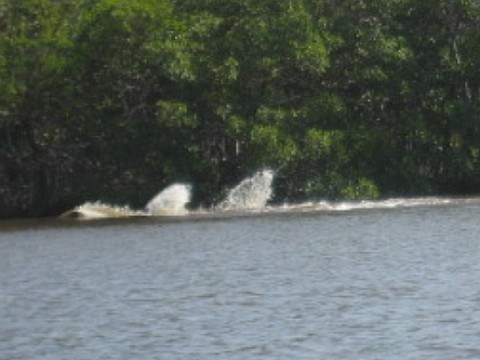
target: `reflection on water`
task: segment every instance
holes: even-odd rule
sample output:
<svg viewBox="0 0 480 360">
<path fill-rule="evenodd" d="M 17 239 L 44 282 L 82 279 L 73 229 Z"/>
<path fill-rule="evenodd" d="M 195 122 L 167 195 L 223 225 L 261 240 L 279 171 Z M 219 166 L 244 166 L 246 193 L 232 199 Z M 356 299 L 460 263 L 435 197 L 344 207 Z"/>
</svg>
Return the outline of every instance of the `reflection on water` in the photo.
<svg viewBox="0 0 480 360">
<path fill-rule="evenodd" d="M 44 223 L 29 230 L 0 231 L 0 359 L 9 359 L 377 359 L 480 359 L 480 291 L 478 287 L 480 244 L 478 240 L 480 203 L 472 200 L 433 206 L 347 212 L 279 213 L 255 217 L 229 216 L 167 222 L 161 219 L 128 219 L 82 223 L 63 221 L 53 228 Z"/>
</svg>

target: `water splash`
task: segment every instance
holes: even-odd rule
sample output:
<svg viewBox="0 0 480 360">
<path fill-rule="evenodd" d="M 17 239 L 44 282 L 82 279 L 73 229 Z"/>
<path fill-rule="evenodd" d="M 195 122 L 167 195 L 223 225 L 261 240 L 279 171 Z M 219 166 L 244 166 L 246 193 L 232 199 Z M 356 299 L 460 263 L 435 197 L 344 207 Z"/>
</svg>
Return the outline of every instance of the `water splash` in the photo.
<svg viewBox="0 0 480 360">
<path fill-rule="evenodd" d="M 424 197 L 422 198 L 395 198 L 379 200 L 347 201 L 329 201 L 307 202 L 296 204 L 283 204 L 282 206 L 272 207 L 272 212 L 328 212 L 345 212 L 361 210 L 381 210 L 396 209 L 416 207 L 427 207 L 447 205 L 455 202 L 456 200 L 451 198 L 433 197 Z"/>
<path fill-rule="evenodd" d="M 262 170 L 252 175 L 254 176 L 245 179 L 235 187 L 229 191 L 225 200 L 215 207 L 216 211 L 242 210 L 263 209 L 272 195 L 272 184 L 274 173 L 272 170 Z"/>
<path fill-rule="evenodd" d="M 364 210 L 376 210 L 404 208 L 423 206 L 440 206 L 458 202 L 463 200 L 451 198 L 434 197 L 414 198 L 400 198 L 366 201 L 342 201 L 338 202 L 322 201 L 310 201 L 299 203 L 265 206 L 272 195 L 272 184 L 274 176 L 274 172 L 270 170 L 262 170 L 245 179 L 229 191 L 224 201 L 210 209 L 187 210 L 186 205 L 190 202 L 191 194 L 191 186 L 184 184 L 172 184 L 159 193 L 148 202 L 144 210 L 133 210 L 127 206 L 122 207 L 105 204 L 98 202 L 88 202 L 60 215 L 64 217 L 82 219 L 97 219 L 142 216 L 181 216 L 188 215 L 202 217 L 216 216 L 224 213 L 229 214 L 233 212 L 258 213 L 258 209 L 265 213 L 321 213 L 344 212 Z M 480 198 L 472 200 L 480 202 Z"/>
<path fill-rule="evenodd" d="M 126 217 L 141 216 L 145 216 L 146 214 L 140 211 L 133 210 L 126 206 L 121 207 L 119 206 L 114 206 L 106 204 L 99 202 L 87 202 L 72 209 L 59 216 L 63 218 L 88 219 L 96 219 L 117 218 Z"/>
<path fill-rule="evenodd" d="M 222 213 L 230 214 L 234 212 L 257 213 L 260 209 L 264 213 L 280 213 L 343 212 L 365 210 L 373 210 L 405 208 L 423 206 L 440 206 L 462 201 L 454 198 L 431 197 L 417 198 L 399 198 L 365 201 L 342 201 L 338 202 L 322 201 L 310 201 L 299 203 L 266 206 L 273 193 L 272 186 L 274 175 L 273 170 L 262 170 L 245 179 L 229 191 L 224 201 L 210 209 L 187 210 L 186 205 L 190 202 L 192 186 L 178 183 L 170 185 L 150 200 L 143 211 L 133 210 L 127 206 L 122 207 L 105 204 L 98 202 L 88 202 L 60 215 L 64 217 L 82 219 L 97 219 L 142 216 L 182 216 L 186 215 L 197 216 L 223 216 Z M 472 200 L 480 202 L 480 198 Z"/>
<path fill-rule="evenodd" d="M 184 184 L 173 184 L 166 188 L 153 198 L 149 202 L 146 206 L 146 210 L 149 215 L 158 216 L 179 216 L 186 215 L 188 211 L 185 206 L 190 202 L 191 194 L 191 186 Z"/>
<path fill-rule="evenodd" d="M 140 216 L 182 216 L 188 213 L 186 206 L 190 200 L 191 194 L 191 189 L 189 185 L 181 184 L 172 184 L 166 188 L 149 201 L 146 206 L 144 211 L 133 210 L 127 206 L 122 207 L 106 204 L 99 202 L 87 202 L 68 211 L 60 216 L 64 218 L 87 219 L 97 219 L 116 218 Z"/>
</svg>

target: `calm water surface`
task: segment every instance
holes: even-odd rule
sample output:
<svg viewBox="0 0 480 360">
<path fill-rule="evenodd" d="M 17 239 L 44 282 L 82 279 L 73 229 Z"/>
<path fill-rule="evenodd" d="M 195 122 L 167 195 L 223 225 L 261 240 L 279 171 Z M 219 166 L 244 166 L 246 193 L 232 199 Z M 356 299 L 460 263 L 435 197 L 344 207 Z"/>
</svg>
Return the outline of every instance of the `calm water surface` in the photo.
<svg viewBox="0 0 480 360">
<path fill-rule="evenodd" d="M 0 224 L 0 359 L 86 359 L 433 359 L 480 359 L 480 207 L 478 203 L 461 202 L 444 206 L 340 213 L 294 214 L 173 222 L 145 219 L 82 223 L 67 222 Z"/>
</svg>

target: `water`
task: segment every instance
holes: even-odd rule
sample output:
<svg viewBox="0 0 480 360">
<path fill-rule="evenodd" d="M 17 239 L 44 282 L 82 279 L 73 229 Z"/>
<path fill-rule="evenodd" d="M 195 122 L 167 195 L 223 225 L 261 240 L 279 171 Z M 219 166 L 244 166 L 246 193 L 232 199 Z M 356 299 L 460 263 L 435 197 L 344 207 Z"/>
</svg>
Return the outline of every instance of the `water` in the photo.
<svg viewBox="0 0 480 360">
<path fill-rule="evenodd" d="M 149 202 L 146 206 L 147 213 L 154 216 L 169 215 L 177 216 L 179 215 L 187 215 L 186 205 L 190 202 L 191 196 L 191 188 L 189 185 L 181 184 L 172 184 L 161 192 L 151 200 Z"/>
<path fill-rule="evenodd" d="M 480 244 L 479 199 L 438 201 L 430 198 L 414 204 L 402 199 L 403 206 L 386 209 L 387 205 L 346 211 L 346 204 L 331 204 L 326 211 L 291 209 L 215 216 L 174 218 L 139 217 L 78 222 L 69 220 L 0 223 L 0 360 L 49 359 L 386 359 L 480 359 Z"/>
<path fill-rule="evenodd" d="M 230 211 L 256 210 L 265 208 L 266 205 L 272 194 L 272 185 L 274 172 L 270 170 L 260 170 L 252 176 L 241 181 L 238 185 L 229 190 L 225 199 L 219 204 L 210 209 L 202 209 L 188 210 L 187 207 L 191 199 L 191 185 L 187 184 L 174 183 L 161 191 L 148 202 L 144 210 L 134 210 L 127 206 L 118 206 L 96 202 L 88 202 L 78 206 L 60 216 L 66 218 L 89 219 L 97 219 L 148 216 L 183 216 L 191 214 L 202 215 Z"/>
<path fill-rule="evenodd" d="M 274 172 L 270 170 L 261 170 L 249 178 L 247 178 L 242 181 L 235 187 L 228 192 L 226 199 L 219 204 L 214 210 L 219 211 L 224 211 L 252 209 L 263 209 L 272 195 L 272 183 L 274 175 Z"/>
<path fill-rule="evenodd" d="M 161 216 L 198 216 L 202 217 L 209 216 L 238 215 L 263 212 L 272 213 L 295 212 L 322 212 L 329 211 L 333 212 L 344 211 L 374 209 L 389 209 L 406 207 L 449 204 L 455 199 L 434 197 L 414 198 L 396 198 L 383 200 L 334 202 L 324 201 L 311 201 L 300 203 L 276 205 L 271 206 L 267 205 L 273 193 L 272 185 L 274 176 L 273 170 L 264 169 L 243 180 L 236 186 L 228 190 L 225 199 L 209 209 L 187 209 L 191 196 L 192 187 L 188 184 L 174 183 L 162 190 L 147 203 L 144 210 L 134 210 L 127 206 L 119 206 L 97 202 L 87 202 L 61 215 L 62 218 L 88 219 L 106 219 L 132 217 Z"/>
</svg>

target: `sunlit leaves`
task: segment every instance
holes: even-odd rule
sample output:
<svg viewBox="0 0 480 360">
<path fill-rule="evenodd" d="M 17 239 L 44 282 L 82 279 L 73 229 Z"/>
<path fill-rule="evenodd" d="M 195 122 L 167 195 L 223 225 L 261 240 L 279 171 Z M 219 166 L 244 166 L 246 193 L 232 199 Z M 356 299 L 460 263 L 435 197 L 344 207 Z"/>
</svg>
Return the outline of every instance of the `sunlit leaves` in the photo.
<svg viewBox="0 0 480 360">
<path fill-rule="evenodd" d="M 298 154 L 298 149 L 292 138 L 275 126 L 267 125 L 255 125 L 252 129 L 250 135 L 250 144 L 252 153 L 255 155 L 254 162 L 260 165 L 279 165 L 292 160 Z"/>
<path fill-rule="evenodd" d="M 158 123 L 164 126 L 172 128 L 190 128 L 194 127 L 196 123 L 196 119 L 195 115 L 190 113 L 187 104 L 176 101 L 166 101 L 162 100 L 157 103 L 157 113 Z"/>
<path fill-rule="evenodd" d="M 308 130 L 305 137 L 305 151 L 313 156 L 319 157 L 323 157 L 333 154 L 338 155 L 342 149 L 343 134 L 338 131 L 321 130 L 312 128 L 313 129 Z"/>
<path fill-rule="evenodd" d="M 327 92 L 322 92 L 315 96 L 312 96 L 306 104 L 304 110 L 307 123 L 311 126 L 322 126 L 326 128 L 339 127 L 345 122 L 347 115 L 347 107 L 343 99 L 336 94 Z"/>
<path fill-rule="evenodd" d="M 380 197 L 380 192 L 378 188 L 374 182 L 370 179 L 362 177 L 351 182 L 341 189 L 341 194 L 343 198 L 351 200 L 374 199 Z"/>
</svg>

